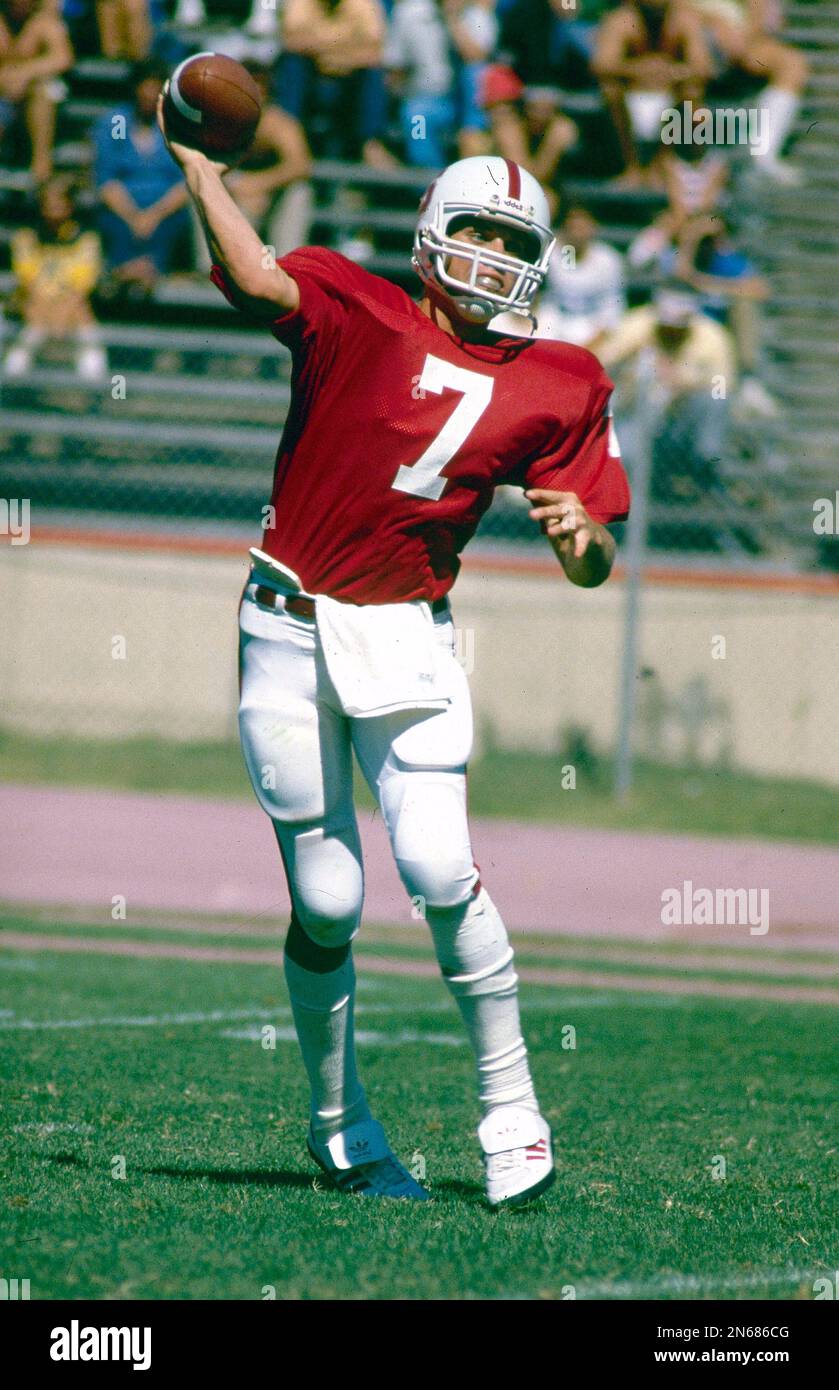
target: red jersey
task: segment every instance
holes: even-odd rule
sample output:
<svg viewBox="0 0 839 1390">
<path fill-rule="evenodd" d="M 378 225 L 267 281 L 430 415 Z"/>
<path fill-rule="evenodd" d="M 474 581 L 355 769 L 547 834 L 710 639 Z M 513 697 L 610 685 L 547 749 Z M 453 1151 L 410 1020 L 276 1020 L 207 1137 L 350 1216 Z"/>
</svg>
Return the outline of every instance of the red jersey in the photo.
<svg viewBox="0 0 839 1390">
<path fill-rule="evenodd" d="M 298 574 L 307 591 L 362 605 L 442 597 L 450 588 L 459 570 L 459 553 L 472 536 L 499 483 L 574 491 L 596 522 L 624 519 L 630 496 L 607 410 L 612 386 L 595 357 L 585 349 L 555 341 L 496 335 L 486 344 L 469 343 L 440 329 L 401 289 L 331 250 L 306 246 L 278 262 L 299 286 L 300 307 L 277 318 L 269 327 L 292 354 L 291 404 L 278 450 L 272 497 L 276 524 L 265 532 L 259 546 Z M 235 302 L 220 266 L 212 267 L 212 280 Z"/>
</svg>

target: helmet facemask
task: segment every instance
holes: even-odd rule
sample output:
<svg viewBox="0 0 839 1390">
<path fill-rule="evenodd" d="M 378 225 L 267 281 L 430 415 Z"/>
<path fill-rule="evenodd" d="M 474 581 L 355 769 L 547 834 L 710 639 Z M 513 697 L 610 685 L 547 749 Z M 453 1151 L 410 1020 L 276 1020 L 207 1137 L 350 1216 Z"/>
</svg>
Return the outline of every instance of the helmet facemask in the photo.
<svg viewBox="0 0 839 1390">
<path fill-rule="evenodd" d="M 444 202 L 439 205 L 433 221 L 418 226 L 414 244 L 414 264 L 424 280 L 433 284 L 462 316 L 476 323 L 487 322 L 498 314 L 508 310 L 530 316 L 534 300 L 543 283 L 555 239 L 549 228 L 536 222 L 508 214 L 498 215 L 482 204 Z M 533 259 L 524 259 L 506 252 L 499 252 L 479 243 L 453 239 L 452 227 L 474 221 L 495 224 L 501 231 L 512 228 L 533 237 Z M 494 291 L 477 283 L 479 275 L 494 269 L 502 276 L 513 275 L 513 284 L 508 292 Z M 464 280 L 452 276 L 446 268 L 452 257 L 470 263 L 468 279 Z"/>
</svg>

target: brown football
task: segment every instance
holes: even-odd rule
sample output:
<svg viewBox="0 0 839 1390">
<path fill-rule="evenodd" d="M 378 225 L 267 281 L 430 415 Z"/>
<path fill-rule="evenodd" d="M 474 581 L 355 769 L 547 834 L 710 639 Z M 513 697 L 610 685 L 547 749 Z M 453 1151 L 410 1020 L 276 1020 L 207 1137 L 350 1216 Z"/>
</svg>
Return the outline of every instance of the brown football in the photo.
<svg viewBox="0 0 839 1390">
<path fill-rule="evenodd" d="M 210 52 L 202 52 L 182 62 L 172 74 L 165 93 L 163 110 L 166 133 L 174 141 L 200 150 L 209 156 L 241 153 L 252 141 L 260 118 L 262 94 L 254 79 L 241 64 L 227 56 Z"/>
</svg>

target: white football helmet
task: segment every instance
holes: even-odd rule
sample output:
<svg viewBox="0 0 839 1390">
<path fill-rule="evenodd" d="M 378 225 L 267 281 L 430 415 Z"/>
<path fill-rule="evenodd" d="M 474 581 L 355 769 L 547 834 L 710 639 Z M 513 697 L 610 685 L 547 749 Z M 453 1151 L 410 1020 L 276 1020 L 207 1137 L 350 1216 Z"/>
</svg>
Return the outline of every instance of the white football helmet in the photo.
<svg viewBox="0 0 839 1390">
<path fill-rule="evenodd" d="M 535 177 L 519 165 L 500 156 L 473 156 L 452 163 L 430 184 L 421 201 L 411 261 L 433 298 L 441 298 L 461 316 L 482 324 L 506 310 L 529 315 L 536 295 L 543 284 L 555 239 L 550 227 L 550 215 L 546 196 Z M 477 217 L 526 232 L 532 237 L 532 253 L 525 259 L 452 238 L 452 232 Z M 503 275 L 512 272 L 515 278 L 508 294 L 499 293 L 478 282 L 478 276 L 494 270 Z M 452 256 L 471 263 L 467 280 L 457 279 L 446 268 Z"/>
</svg>

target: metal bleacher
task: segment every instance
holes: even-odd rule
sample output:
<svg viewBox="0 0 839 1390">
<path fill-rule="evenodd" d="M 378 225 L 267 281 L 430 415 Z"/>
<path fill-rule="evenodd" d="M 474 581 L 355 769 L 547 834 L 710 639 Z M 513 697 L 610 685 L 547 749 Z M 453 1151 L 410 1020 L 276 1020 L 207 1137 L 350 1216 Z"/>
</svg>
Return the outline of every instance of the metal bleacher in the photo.
<svg viewBox="0 0 839 1390">
<path fill-rule="evenodd" d="M 26 380 L 0 383 L 0 496 L 36 495 L 42 511 L 65 517 L 189 518 L 195 524 L 257 525 L 290 392 L 288 353 L 265 332 L 235 313 L 209 281 L 184 269 L 159 286 L 150 302 L 128 320 L 99 305 L 110 368 L 106 383 L 86 385 L 77 379 L 68 351 L 53 344 Z M 773 285 L 767 383 L 783 405 L 782 419 L 764 431 L 758 458 L 746 451 L 729 462 L 728 477 L 750 489 L 757 466 L 779 500 L 792 496 L 796 504 L 781 533 L 772 505 L 754 523 L 760 538 L 748 548 L 800 567 L 813 564 L 812 499 L 834 474 L 839 440 L 833 383 L 839 359 L 835 317 L 827 315 L 836 258 L 839 177 L 833 157 L 839 126 L 839 3 L 793 5 L 791 37 L 807 50 L 814 70 L 793 156 L 808 174 L 805 188 L 743 199 L 744 226 L 753 254 Z M 417 198 L 435 171 L 404 168 L 386 172 L 324 159 L 313 168 L 316 208 L 311 240 L 333 244 L 360 230 L 372 240 L 367 266 L 413 291 L 417 286 L 409 260 Z M 60 115 L 56 159 L 59 168 L 90 168 L 89 126 L 126 95 L 127 65 L 94 58 L 77 62 Z M 614 244 L 622 248 L 662 205 L 660 195 L 615 189 L 585 157 L 573 168 L 565 190 L 590 202 Z M 12 288 L 7 258 L 10 236 L 26 215 L 29 176 L 22 170 L 0 170 L 0 293 Z M 485 534 L 514 539 L 531 531 L 518 508 L 508 508 L 502 498 L 485 521 Z M 567 105 L 582 125 L 604 119 L 598 94 L 569 93 Z M 637 298 L 649 285 L 641 276 L 631 286 Z"/>
<path fill-rule="evenodd" d="M 834 498 L 839 478 L 839 410 L 836 385 L 839 362 L 839 165 L 835 156 L 839 145 L 839 5 L 831 0 L 789 6 L 788 36 L 807 52 L 811 75 L 806 103 L 799 122 L 795 160 L 806 175 L 804 188 L 779 193 L 763 208 L 762 261 L 774 291 L 769 311 L 769 361 L 765 378 L 784 409 L 776 431 L 777 462 L 783 485 L 785 517 L 812 516 L 813 501 L 820 497 Z"/>
</svg>

